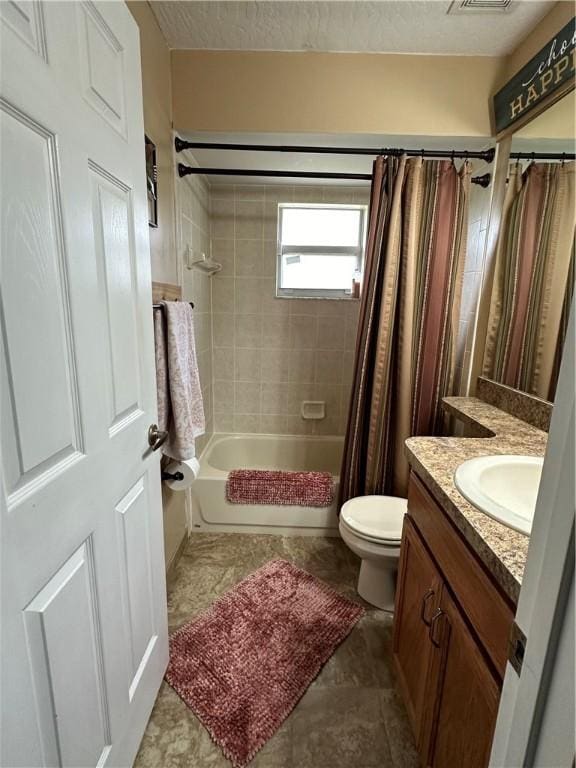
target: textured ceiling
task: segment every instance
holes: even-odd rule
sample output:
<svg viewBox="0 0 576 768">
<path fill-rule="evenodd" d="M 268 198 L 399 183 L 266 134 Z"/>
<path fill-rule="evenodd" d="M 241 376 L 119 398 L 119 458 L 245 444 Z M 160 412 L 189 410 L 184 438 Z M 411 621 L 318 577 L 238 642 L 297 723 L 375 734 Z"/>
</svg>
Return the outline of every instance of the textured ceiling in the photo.
<svg viewBox="0 0 576 768">
<path fill-rule="evenodd" d="M 507 12 L 496 11 L 447 14 L 452 3 L 447 0 L 408 1 L 317 0 L 251 0 L 247 1 L 193 0 L 155 0 L 150 3 L 170 48 L 182 49 L 308 51 L 371 52 L 498 56 L 511 52 L 537 22 L 555 3 L 551 1 L 529 0 L 515 0 Z"/>
</svg>

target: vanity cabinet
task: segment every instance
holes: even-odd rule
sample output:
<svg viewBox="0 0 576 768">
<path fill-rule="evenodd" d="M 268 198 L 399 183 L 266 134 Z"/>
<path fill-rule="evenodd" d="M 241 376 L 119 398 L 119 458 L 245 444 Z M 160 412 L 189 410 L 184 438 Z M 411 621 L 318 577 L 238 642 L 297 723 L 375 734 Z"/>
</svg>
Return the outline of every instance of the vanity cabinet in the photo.
<svg viewBox="0 0 576 768">
<path fill-rule="evenodd" d="M 427 677 L 433 654 L 434 648 L 428 636 L 432 618 L 437 612 L 442 583 L 441 576 L 410 521 L 407 518 L 404 525 L 395 615 L 394 656 L 404 695 L 406 708 L 414 725 L 418 743 L 424 729 L 423 724 L 426 718 L 427 696 Z"/>
<path fill-rule="evenodd" d="M 513 608 L 499 591 L 459 533 L 419 480 L 412 474 L 408 499 L 408 512 L 404 524 L 396 600 L 393 653 L 400 687 L 412 725 L 423 766 L 434 768 L 484 768 L 488 764 L 507 654 L 507 642 L 513 618 Z"/>
<path fill-rule="evenodd" d="M 484 766 L 488 764 L 500 693 L 500 684 L 485 661 L 480 647 L 473 637 L 456 603 L 444 584 L 439 608 L 430 634 L 434 649 L 430 680 L 431 686 L 430 695 L 436 704 L 428 741 L 426 765 L 436 768 L 447 768 L 459 765 L 471 768 Z"/>
</svg>

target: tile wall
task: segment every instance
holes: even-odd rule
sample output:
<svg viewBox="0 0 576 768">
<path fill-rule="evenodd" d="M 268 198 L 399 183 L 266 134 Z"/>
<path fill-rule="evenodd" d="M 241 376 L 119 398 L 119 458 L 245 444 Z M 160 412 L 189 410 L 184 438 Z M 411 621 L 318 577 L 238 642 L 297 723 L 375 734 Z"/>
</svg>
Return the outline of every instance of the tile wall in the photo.
<svg viewBox="0 0 576 768">
<path fill-rule="evenodd" d="M 197 269 L 188 269 L 186 265 L 187 258 L 186 253 L 188 245 L 194 253 L 210 253 L 210 193 L 208 183 L 200 176 L 190 176 L 180 180 L 176 184 L 177 196 L 176 204 L 178 220 L 177 229 L 177 238 L 179 253 L 179 266 L 181 270 L 183 300 L 194 302 L 194 315 L 196 348 L 206 421 L 206 434 L 197 440 L 196 455 L 200 454 L 214 429 L 213 411 L 212 344 L 212 311 L 211 278 Z"/>
<path fill-rule="evenodd" d="M 485 188 L 471 184 L 469 207 L 469 216 L 467 252 L 464 270 L 460 319 L 456 347 L 456 362 L 455 391 L 463 397 L 469 394 L 469 377 L 474 331 L 477 313 L 479 294 L 483 279 L 485 248 L 490 208 L 491 187 Z M 493 165 L 474 163 L 473 177 L 494 172 Z"/>
<path fill-rule="evenodd" d="M 369 188 L 317 187 L 212 185 L 211 190 L 211 236 L 212 258 L 223 265 L 222 271 L 212 279 L 212 311 L 214 430 L 218 432 L 255 432 L 281 434 L 312 434 L 339 435 L 345 432 L 359 305 L 358 300 L 324 300 L 275 298 L 277 211 L 279 202 L 368 202 Z M 300 409 L 302 400 L 325 400 L 327 417 L 320 422 L 301 419 Z"/>
<path fill-rule="evenodd" d="M 198 455 L 213 432 L 255 432 L 279 434 L 310 434 L 339 435 L 345 432 L 359 305 L 359 301 L 275 298 L 277 211 L 279 202 L 319 202 L 368 203 L 369 187 L 340 187 L 259 185 L 208 185 L 202 177 L 189 176 L 177 185 L 178 239 L 184 299 L 195 303 L 196 343 L 206 419 L 206 435 L 198 440 Z M 471 186 L 468 238 L 457 349 L 456 391 L 466 395 L 479 288 L 481 284 L 491 190 Z M 186 249 L 189 244 L 195 254 L 202 251 L 223 265 L 222 271 L 212 278 L 186 266 Z M 327 417 L 321 421 L 306 421 L 299 415 L 302 400 L 325 400 Z M 474 170 L 474 176 L 491 170 L 487 165 Z"/>
</svg>

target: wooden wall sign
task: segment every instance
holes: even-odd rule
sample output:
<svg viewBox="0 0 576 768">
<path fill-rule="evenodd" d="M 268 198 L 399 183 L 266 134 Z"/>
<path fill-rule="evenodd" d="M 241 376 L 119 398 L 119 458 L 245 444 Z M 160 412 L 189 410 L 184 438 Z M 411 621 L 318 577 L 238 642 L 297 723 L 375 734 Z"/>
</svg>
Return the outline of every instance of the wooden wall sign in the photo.
<svg viewBox="0 0 576 768">
<path fill-rule="evenodd" d="M 525 123 L 528 117 L 538 113 L 544 104 L 548 105 L 560 98 L 574 87 L 575 71 L 576 18 L 573 18 L 561 31 L 509 81 L 493 98 L 495 132 L 499 136 L 520 119 Z"/>
</svg>

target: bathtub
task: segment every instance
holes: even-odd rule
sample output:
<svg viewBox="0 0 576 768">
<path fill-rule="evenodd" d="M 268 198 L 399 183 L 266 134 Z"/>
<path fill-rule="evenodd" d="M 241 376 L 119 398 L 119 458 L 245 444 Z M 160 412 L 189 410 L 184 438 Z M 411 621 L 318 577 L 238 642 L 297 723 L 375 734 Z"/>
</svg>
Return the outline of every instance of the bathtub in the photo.
<svg viewBox="0 0 576 768">
<path fill-rule="evenodd" d="M 286 436 L 238 434 L 216 434 L 211 437 L 200 458 L 200 471 L 192 487 L 192 527 L 196 530 L 212 531 L 304 535 L 338 536 L 337 503 L 339 473 L 343 447 L 343 437 Z M 327 471 L 333 475 L 335 489 L 333 505 L 323 508 L 274 505 L 243 505 L 227 503 L 225 489 L 228 472 L 234 469 L 262 469 L 296 471 Z"/>
</svg>

